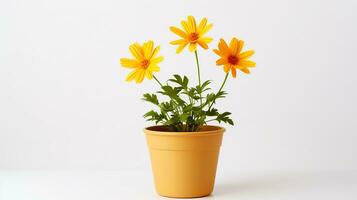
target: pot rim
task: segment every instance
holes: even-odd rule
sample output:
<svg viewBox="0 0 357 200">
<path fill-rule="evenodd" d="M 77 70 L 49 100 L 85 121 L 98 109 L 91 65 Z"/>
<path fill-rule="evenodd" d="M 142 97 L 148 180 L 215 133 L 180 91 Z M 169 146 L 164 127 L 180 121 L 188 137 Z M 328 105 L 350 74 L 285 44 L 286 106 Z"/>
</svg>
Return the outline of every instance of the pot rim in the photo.
<svg viewBox="0 0 357 200">
<path fill-rule="evenodd" d="M 151 130 L 157 128 L 163 128 L 167 126 L 163 125 L 156 125 L 154 126 L 150 126 L 143 129 L 144 133 L 148 135 L 156 135 L 175 136 L 199 136 L 217 134 L 223 134 L 223 131 L 224 133 L 226 129 L 224 127 L 212 125 L 204 125 L 203 127 L 207 128 L 211 128 L 214 130 L 207 130 L 192 132 L 179 132 L 154 130 Z"/>
</svg>

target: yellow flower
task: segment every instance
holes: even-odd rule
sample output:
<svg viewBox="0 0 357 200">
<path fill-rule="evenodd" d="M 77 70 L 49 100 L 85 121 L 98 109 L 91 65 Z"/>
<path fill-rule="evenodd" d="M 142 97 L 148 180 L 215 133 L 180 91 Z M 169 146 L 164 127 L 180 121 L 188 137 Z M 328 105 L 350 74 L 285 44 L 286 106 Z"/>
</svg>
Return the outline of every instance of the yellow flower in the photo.
<svg viewBox="0 0 357 200">
<path fill-rule="evenodd" d="M 127 76 L 126 81 L 130 82 L 135 79 L 136 83 L 141 83 L 145 76 L 150 80 L 153 78 L 153 72 L 157 72 L 161 70 L 157 64 L 163 61 L 163 56 L 156 57 L 159 50 L 159 45 L 155 49 L 153 41 L 149 40 L 149 41 L 145 43 L 141 46 L 138 42 L 130 45 L 129 49 L 131 53 L 134 57 L 134 59 L 128 58 L 121 58 L 120 61 L 121 65 L 125 68 L 132 69 L 134 70 Z"/>
<path fill-rule="evenodd" d="M 176 53 L 180 53 L 189 43 L 189 50 L 192 52 L 196 50 L 197 46 L 197 44 L 201 46 L 202 48 L 207 49 L 208 49 L 208 47 L 207 43 L 210 43 L 213 39 L 209 37 L 204 37 L 205 33 L 206 33 L 211 29 L 213 25 L 211 24 L 207 24 L 207 19 L 205 18 L 202 19 L 198 26 L 196 26 L 196 21 L 194 17 L 192 16 L 188 16 L 187 21 L 183 20 L 182 19 L 181 24 L 184 30 L 182 30 L 176 27 L 172 26 L 170 28 L 171 31 L 181 37 L 182 39 L 177 40 L 170 42 L 170 44 L 175 45 L 179 45 L 176 51 Z"/>
<path fill-rule="evenodd" d="M 216 61 L 217 66 L 218 65 L 224 65 L 224 70 L 227 74 L 230 70 L 234 79 L 236 76 L 236 69 L 238 69 L 245 73 L 249 74 L 250 72 L 248 68 L 253 67 L 255 67 L 256 63 L 252 61 L 248 60 L 254 53 L 254 51 L 253 50 L 249 50 L 241 53 L 242 50 L 244 45 L 244 41 L 242 40 L 238 40 L 237 38 L 233 38 L 230 42 L 229 47 L 227 44 L 223 39 L 220 39 L 220 41 L 218 45 L 218 49 L 213 50 L 216 54 L 220 56 L 221 58 Z"/>
</svg>

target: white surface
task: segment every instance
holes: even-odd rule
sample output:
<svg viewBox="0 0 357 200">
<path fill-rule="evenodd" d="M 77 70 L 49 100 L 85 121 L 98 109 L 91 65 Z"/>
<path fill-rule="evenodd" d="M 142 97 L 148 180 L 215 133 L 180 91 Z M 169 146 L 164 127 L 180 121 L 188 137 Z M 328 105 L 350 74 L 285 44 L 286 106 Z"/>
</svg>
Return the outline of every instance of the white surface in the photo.
<svg viewBox="0 0 357 200">
<path fill-rule="evenodd" d="M 275 0 L 215 1 L 197 0 L 193 1 L 171 0 L 131 1 L 109 0 L 98 1 L 78 0 L 46 1 L 37 0 L 1 0 L 0 5 L 0 169 L 45 169 L 144 170 L 149 162 L 142 128 L 148 125 L 141 116 L 151 107 L 140 100 L 142 93 L 159 89 L 155 82 L 146 81 L 140 85 L 124 83 L 128 70 L 121 68 L 118 62 L 119 58 L 129 56 L 128 45 L 135 41 L 142 42 L 152 38 L 163 47 L 161 53 L 166 58 L 157 77 L 164 81 L 172 73 L 187 73 L 196 83 L 196 71 L 193 54 L 186 52 L 177 56 L 174 47 L 167 43 L 177 37 L 167 29 L 172 25 L 176 25 L 189 14 L 198 17 L 206 16 L 215 26 L 208 34 L 216 39 L 209 47 L 214 49 L 220 36 L 229 39 L 234 36 L 244 39 L 248 48 L 255 49 L 257 66 L 249 76 L 240 74 L 236 80 L 229 79 L 226 88 L 230 95 L 220 104 L 220 109 L 232 112 L 237 125 L 228 128 L 224 139 L 220 164 L 222 170 L 235 175 L 241 170 L 265 171 L 272 170 L 357 170 L 357 122 L 356 90 L 357 80 L 357 26 L 357 1 L 353 0 Z M 212 51 L 200 52 L 203 79 L 214 79 L 216 90 L 224 76 L 222 69 L 215 66 L 216 57 Z"/>
<path fill-rule="evenodd" d="M 159 196 L 155 193 L 151 177 L 148 173 L 137 171 L 86 171 L 79 172 L 71 171 L 44 171 L 38 172 L 24 171 L 18 172 L 2 171 L 0 174 L 0 200 L 64 200 L 76 200 L 80 199 L 93 200 L 101 199 L 112 200 L 116 199 L 153 200 L 168 199 Z M 240 199 L 249 200 L 302 200 L 315 200 L 319 199 L 328 200 L 355 200 L 357 197 L 357 172 L 295 173 L 283 173 L 267 173 L 261 174 L 247 173 L 231 176 L 218 176 L 215 189 L 212 195 L 201 199 L 234 200 Z"/>
</svg>

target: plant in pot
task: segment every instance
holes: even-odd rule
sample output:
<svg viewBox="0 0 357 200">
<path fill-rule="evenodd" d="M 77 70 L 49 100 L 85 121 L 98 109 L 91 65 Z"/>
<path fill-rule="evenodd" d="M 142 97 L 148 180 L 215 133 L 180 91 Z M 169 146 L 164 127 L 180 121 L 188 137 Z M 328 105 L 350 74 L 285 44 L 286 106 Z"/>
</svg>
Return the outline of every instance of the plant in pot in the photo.
<svg viewBox="0 0 357 200">
<path fill-rule="evenodd" d="M 159 46 L 155 47 L 153 41 L 149 40 L 143 44 L 135 43 L 128 47 L 134 58 L 123 58 L 119 61 L 124 68 L 133 69 L 125 80 L 140 83 L 146 78 L 150 80 L 154 79 L 158 83 L 159 92 L 143 94 L 143 100 L 152 104 L 156 108 L 143 115 L 149 121 L 153 121 L 156 125 L 144 129 L 150 154 L 156 190 L 160 195 L 168 197 L 180 197 L 185 198 L 207 196 L 213 191 L 217 164 L 224 128 L 219 126 L 208 125 L 214 121 L 234 125 L 230 112 L 220 112 L 215 106 L 218 100 L 226 97 L 227 93 L 223 89 L 230 74 L 236 79 L 237 70 L 247 74 L 251 73 L 248 68 L 255 67 L 255 63 L 249 59 L 254 54 L 254 50 L 242 51 L 245 42 L 236 38 L 231 39 L 228 45 L 224 39 L 220 39 L 217 49 L 212 50 L 219 56 L 216 65 L 223 66 L 224 78 L 218 91 L 214 92 L 210 87 L 211 80 L 201 81 L 198 48 L 209 49 L 208 45 L 213 39 L 204 35 L 212 28 L 212 24 L 208 23 L 206 18 L 202 19 L 197 26 L 194 16 L 188 16 L 186 21 L 181 21 L 182 29 L 173 26 L 169 29 L 181 38 L 170 43 L 178 46 L 176 53 L 180 53 L 186 46 L 194 55 L 197 72 L 197 85 L 191 86 L 188 76 L 175 75 L 165 82 L 161 82 L 154 74 L 160 70 L 158 64 L 163 61 L 163 57 L 158 55 Z M 159 100 L 158 95 L 165 96 L 164 100 Z"/>
</svg>

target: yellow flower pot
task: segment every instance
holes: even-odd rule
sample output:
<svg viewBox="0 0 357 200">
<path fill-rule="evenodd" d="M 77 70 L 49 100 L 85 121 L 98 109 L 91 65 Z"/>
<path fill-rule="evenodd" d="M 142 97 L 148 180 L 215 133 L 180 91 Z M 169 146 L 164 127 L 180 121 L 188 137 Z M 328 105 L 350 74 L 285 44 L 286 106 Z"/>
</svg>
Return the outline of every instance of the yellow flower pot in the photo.
<svg viewBox="0 0 357 200">
<path fill-rule="evenodd" d="M 168 132 L 165 126 L 153 126 L 144 129 L 151 158 L 152 169 L 154 177 L 156 189 L 159 195 L 169 197 L 184 198 L 201 197 L 209 195 L 213 190 L 218 159 L 224 128 L 216 126 L 205 126 L 198 132 Z"/>
</svg>

